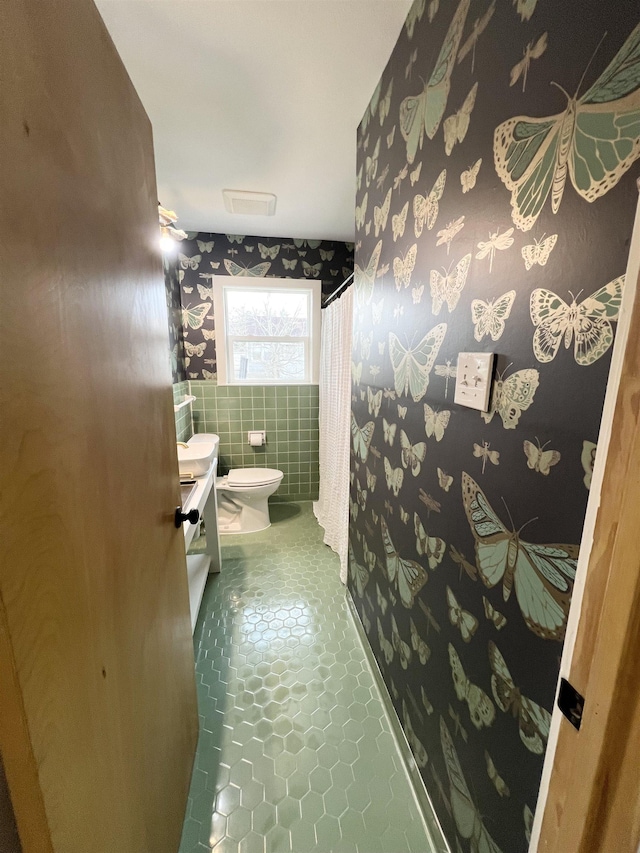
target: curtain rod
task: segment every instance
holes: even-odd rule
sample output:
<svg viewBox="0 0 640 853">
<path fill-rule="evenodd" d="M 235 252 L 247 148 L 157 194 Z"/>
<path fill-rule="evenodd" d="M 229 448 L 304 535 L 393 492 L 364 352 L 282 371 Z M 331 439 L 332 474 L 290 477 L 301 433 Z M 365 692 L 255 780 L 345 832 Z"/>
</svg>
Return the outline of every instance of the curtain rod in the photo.
<svg viewBox="0 0 640 853">
<path fill-rule="evenodd" d="M 325 307 L 350 283 L 354 276 L 353 271 L 333 292 L 326 297 L 322 305 L 323 309 Z"/>
</svg>

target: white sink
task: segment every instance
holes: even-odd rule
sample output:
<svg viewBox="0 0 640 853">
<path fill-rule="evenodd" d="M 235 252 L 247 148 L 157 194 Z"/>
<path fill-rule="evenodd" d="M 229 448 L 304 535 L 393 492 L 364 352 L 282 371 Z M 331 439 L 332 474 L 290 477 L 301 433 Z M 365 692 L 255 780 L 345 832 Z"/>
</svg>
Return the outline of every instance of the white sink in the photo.
<svg viewBox="0 0 640 853">
<path fill-rule="evenodd" d="M 186 444 L 178 443 L 177 447 L 180 478 L 184 478 L 188 476 L 195 478 L 205 475 L 209 470 L 218 451 L 219 437 L 214 434 L 202 434 L 193 436 Z"/>
</svg>

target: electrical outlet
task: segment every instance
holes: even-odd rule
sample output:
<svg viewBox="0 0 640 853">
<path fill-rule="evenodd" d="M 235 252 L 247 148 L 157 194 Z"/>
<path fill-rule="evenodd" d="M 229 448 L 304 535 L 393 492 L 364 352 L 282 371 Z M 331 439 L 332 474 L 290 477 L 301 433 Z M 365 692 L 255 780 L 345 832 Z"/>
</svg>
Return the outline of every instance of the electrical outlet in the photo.
<svg viewBox="0 0 640 853">
<path fill-rule="evenodd" d="M 494 353 L 459 353 L 458 358 L 454 403 L 482 411 L 488 410 L 490 396 L 493 367 Z"/>
</svg>

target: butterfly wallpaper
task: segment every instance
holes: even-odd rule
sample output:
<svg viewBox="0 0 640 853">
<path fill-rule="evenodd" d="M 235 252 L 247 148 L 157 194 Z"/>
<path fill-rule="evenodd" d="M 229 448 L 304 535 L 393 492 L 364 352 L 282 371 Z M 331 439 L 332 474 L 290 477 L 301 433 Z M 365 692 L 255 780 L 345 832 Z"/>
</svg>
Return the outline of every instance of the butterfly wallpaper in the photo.
<svg viewBox="0 0 640 853">
<path fill-rule="evenodd" d="M 189 233 L 187 239 L 177 242 L 177 255 L 169 262 L 165 261 L 165 281 L 168 297 L 174 383 L 187 379 L 216 380 L 216 351 L 213 309 L 213 275 L 247 276 L 253 278 L 271 277 L 322 280 L 322 295 L 330 295 L 353 271 L 353 245 L 344 242 L 203 233 Z M 175 304 L 177 294 L 179 306 Z"/>
<path fill-rule="evenodd" d="M 585 0 L 580 6 L 544 0 L 416 0 L 358 130 L 355 267 L 356 301 L 352 365 L 352 435 L 349 588 L 452 851 L 522 853 L 528 849 L 572 592 L 637 198 L 636 180 L 640 174 L 640 14 L 630 2 Z M 495 352 L 495 370 L 488 412 L 481 412 L 453 403 L 459 352 Z"/>
<path fill-rule="evenodd" d="M 182 313 L 180 284 L 176 264 L 169 258 L 163 255 L 163 266 L 167 309 L 169 325 L 169 335 L 170 357 L 173 384 L 187 380 L 185 361 L 184 340 L 182 330 Z"/>
</svg>

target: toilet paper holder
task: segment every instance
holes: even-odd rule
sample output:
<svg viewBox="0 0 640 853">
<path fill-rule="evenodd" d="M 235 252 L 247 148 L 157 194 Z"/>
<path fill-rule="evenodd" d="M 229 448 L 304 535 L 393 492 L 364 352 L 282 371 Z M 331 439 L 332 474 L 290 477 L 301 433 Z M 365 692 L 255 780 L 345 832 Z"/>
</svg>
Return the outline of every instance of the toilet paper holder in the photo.
<svg viewBox="0 0 640 853">
<path fill-rule="evenodd" d="M 252 431 L 248 431 L 248 445 L 255 447 L 259 447 L 266 443 L 266 430 L 254 430 Z"/>
</svg>

